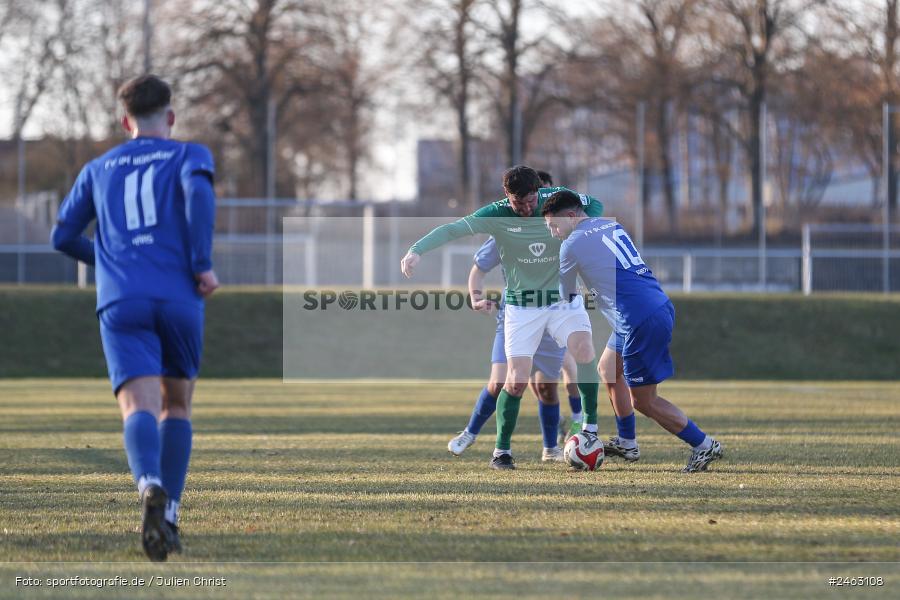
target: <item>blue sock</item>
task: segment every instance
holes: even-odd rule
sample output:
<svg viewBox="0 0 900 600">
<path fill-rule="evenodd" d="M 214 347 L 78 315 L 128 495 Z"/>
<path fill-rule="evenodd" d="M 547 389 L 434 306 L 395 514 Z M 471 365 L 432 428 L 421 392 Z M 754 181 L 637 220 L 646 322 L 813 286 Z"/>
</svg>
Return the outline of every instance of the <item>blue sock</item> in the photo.
<svg viewBox="0 0 900 600">
<path fill-rule="evenodd" d="M 693 421 L 689 420 L 684 429 L 679 433 L 677 435 L 681 440 L 693 447 L 699 446 L 703 442 L 706 437 L 706 435 Z"/>
<path fill-rule="evenodd" d="M 153 414 L 145 411 L 136 411 L 125 420 L 123 431 L 124 444 L 130 468 L 141 493 L 147 481 L 160 482 L 160 441 L 157 420 Z"/>
<path fill-rule="evenodd" d="M 582 412 L 582 404 L 580 395 L 576 395 L 574 396 L 569 396 L 569 401 L 570 407 L 572 414 L 577 414 Z"/>
<path fill-rule="evenodd" d="M 185 484 L 192 444 L 192 426 L 190 420 L 178 418 L 167 418 L 160 423 L 159 433 L 161 442 L 161 468 L 162 482 L 170 501 L 180 502 L 181 497 Z"/>
<path fill-rule="evenodd" d="M 632 440 L 636 438 L 635 427 L 635 423 L 636 421 L 634 412 L 626 417 L 620 417 L 616 416 L 616 421 L 618 433 L 618 437 L 624 439 Z"/>
<path fill-rule="evenodd" d="M 469 424 L 466 428 L 467 432 L 477 435 L 485 423 L 496 410 L 497 398 L 490 395 L 486 387 L 481 392 L 472 413 Z"/>
<path fill-rule="evenodd" d="M 543 444 L 545 448 L 553 448 L 557 446 L 557 440 L 560 417 L 560 409 L 559 404 L 549 405 L 538 402 L 538 409 L 543 439 Z"/>
</svg>

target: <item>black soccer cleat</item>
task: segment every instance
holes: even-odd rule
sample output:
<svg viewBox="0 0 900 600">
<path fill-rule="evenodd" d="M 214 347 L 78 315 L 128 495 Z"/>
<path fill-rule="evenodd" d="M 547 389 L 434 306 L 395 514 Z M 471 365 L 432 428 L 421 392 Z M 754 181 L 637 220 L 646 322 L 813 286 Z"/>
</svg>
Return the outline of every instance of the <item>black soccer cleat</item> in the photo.
<svg viewBox="0 0 900 600">
<path fill-rule="evenodd" d="M 169 530 L 169 538 L 168 551 L 174 553 L 182 553 L 182 546 L 180 540 L 179 530 L 178 526 L 166 520 L 166 525 Z"/>
<path fill-rule="evenodd" d="M 512 470 L 516 469 L 515 462 L 510 454 L 505 453 L 498 456 L 494 456 L 490 462 L 490 468 L 497 470 Z"/>
<path fill-rule="evenodd" d="M 705 450 L 693 450 L 688 462 L 682 470 L 685 473 L 690 473 L 706 471 L 710 463 L 723 457 L 724 453 L 723 447 L 716 439 L 711 439 L 711 444 L 709 448 Z"/>
<path fill-rule="evenodd" d="M 151 561 L 162 562 L 166 560 L 170 549 L 172 533 L 169 525 L 165 520 L 165 510 L 168 498 L 166 492 L 161 486 L 153 484 L 145 488 L 142 498 L 142 542 L 145 553 Z"/>
</svg>

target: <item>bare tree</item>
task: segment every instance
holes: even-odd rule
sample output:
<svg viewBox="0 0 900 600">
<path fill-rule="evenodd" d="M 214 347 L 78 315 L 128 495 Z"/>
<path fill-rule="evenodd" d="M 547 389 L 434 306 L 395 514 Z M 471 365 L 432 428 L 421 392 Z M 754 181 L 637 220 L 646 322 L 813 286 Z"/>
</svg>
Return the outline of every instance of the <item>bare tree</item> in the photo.
<svg viewBox="0 0 900 600">
<path fill-rule="evenodd" d="M 804 19 L 813 7 L 823 5 L 825 0 L 711 0 L 710 10 L 706 15 L 713 25 L 706 30 L 716 38 L 716 42 L 723 51 L 716 78 L 718 82 L 737 91 L 742 101 L 747 116 L 744 130 L 734 132 L 743 143 L 751 176 L 751 201 L 753 209 L 753 227 L 757 230 L 761 226 L 763 192 L 762 169 L 760 157 L 760 129 L 763 107 L 779 67 L 793 51 L 791 34 L 802 29 Z"/>
<path fill-rule="evenodd" d="M 480 81 L 484 46 L 475 23 L 476 0 L 431 0 L 422 5 L 424 25 L 419 35 L 422 44 L 420 67 L 426 85 L 453 110 L 459 141 L 458 166 L 459 177 L 458 182 L 459 194 L 465 206 L 470 210 L 475 210 L 478 199 L 474 197 L 472 182 L 473 176 L 472 153 L 473 137 L 471 123 L 471 113 L 476 82 Z"/>
<path fill-rule="evenodd" d="M 176 27 L 180 37 L 180 50 L 169 65 L 185 83 L 181 89 L 191 90 L 189 100 L 206 113 L 196 117 L 209 119 L 211 128 L 232 135 L 245 151 L 244 160 L 250 159 L 249 190 L 258 197 L 266 194 L 270 160 L 271 134 L 293 120 L 290 109 L 294 100 L 311 92 L 320 85 L 321 75 L 305 57 L 320 50 L 322 33 L 310 26 L 309 13 L 319 8 L 302 0 L 218 0 L 195 3 L 193 12 L 183 15 Z M 271 158 L 277 161 L 277 151 Z"/>
<path fill-rule="evenodd" d="M 562 48 L 544 33 L 526 36 L 523 24 L 526 19 L 548 18 L 545 7 L 535 0 L 497 0 L 486 3 L 494 18 L 481 23 L 481 27 L 493 42 L 499 58 L 490 70 L 494 80 L 491 90 L 505 141 L 508 164 L 520 164 L 527 152 L 530 135 L 542 113 L 554 102 L 554 95 L 547 84 L 553 71 L 559 67 L 564 52 Z"/>
</svg>

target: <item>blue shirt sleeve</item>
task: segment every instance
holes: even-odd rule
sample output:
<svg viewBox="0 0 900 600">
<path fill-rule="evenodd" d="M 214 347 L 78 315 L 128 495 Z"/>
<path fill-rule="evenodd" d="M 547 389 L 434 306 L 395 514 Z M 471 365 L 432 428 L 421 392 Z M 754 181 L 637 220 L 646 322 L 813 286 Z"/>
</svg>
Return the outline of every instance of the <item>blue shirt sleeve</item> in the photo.
<svg viewBox="0 0 900 600">
<path fill-rule="evenodd" d="M 88 225 L 96 216 L 93 195 L 92 177 L 89 163 L 82 170 L 77 178 L 73 187 L 62 203 L 58 211 L 58 220 L 51 233 L 51 243 L 55 249 L 64 253 L 75 259 L 91 265 L 95 264 L 94 244 L 82 233 Z"/>
<path fill-rule="evenodd" d="M 181 182 L 184 192 L 186 217 L 189 233 L 192 271 L 195 275 L 212 269 L 212 243 L 215 221 L 215 196 L 211 181 L 215 171 L 212 155 L 204 145 L 189 144 L 181 171 Z"/>
<path fill-rule="evenodd" d="M 492 235 L 478 250 L 474 256 L 474 263 L 482 272 L 489 272 L 501 263 L 499 251 L 494 237 Z"/>
<path fill-rule="evenodd" d="M 566 301 L 571 301 L 574 296 L 578 295 L 577 282 L 578 268 L 573 249 L 571 238 L 564 241 L 561 246 L 560 253 L 560 294 L 562 299 Z"/>
</svg>

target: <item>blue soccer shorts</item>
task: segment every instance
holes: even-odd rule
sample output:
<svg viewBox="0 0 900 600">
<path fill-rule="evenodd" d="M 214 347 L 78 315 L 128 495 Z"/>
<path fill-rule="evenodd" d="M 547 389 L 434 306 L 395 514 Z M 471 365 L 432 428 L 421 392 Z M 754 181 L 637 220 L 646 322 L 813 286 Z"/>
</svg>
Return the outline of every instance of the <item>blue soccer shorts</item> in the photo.
<svg viewBox="0 0 900 600">
<path fill-rule="evenodd" d="M 533 357 L 532 375 L 539 371 L 552 380 L 560 380 L 562 365 L 566 349 L 559 347 L 551 335 L 545 332 Z M 499 321 L 496 331 L 491 356 L 491 363 L 507 364 L 507 359 L 505 349 L 505 337 L 503 321 Z"/>
<path fill-rule="evenodd" d="M 129 380 L 143 376 L 158 376 L 193 379 L 198 375 L 203 346 L 204 306 L 202 302 L 195 303 L 173 302 L 151 299 L 122 299 L 102 309 L 99 314 L 101 338 L 111 383 L 115 394 Z"/>
<path fill-rule="evenodd" d="M 622 354 L 626 382 L 629 387 L 657 384 L 674 375 L 674 365 L 669 351 L 675 320 L 675 309 L 670 301 L 659 308 L 637 327 L 632 330 L 625 338 Z"/>
</svg>

